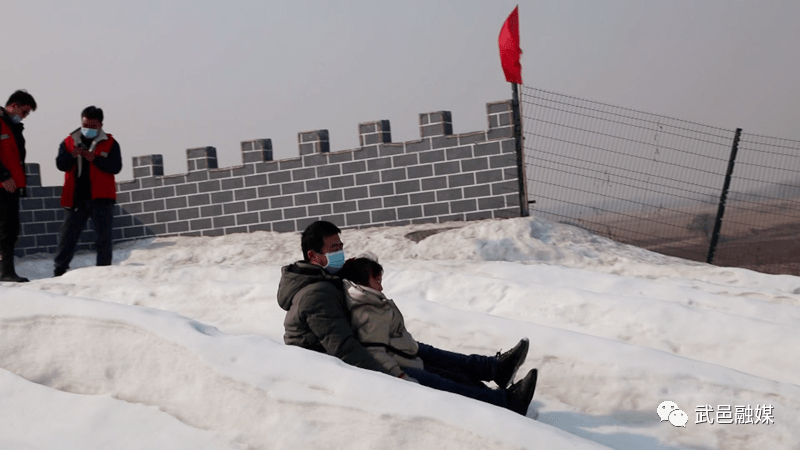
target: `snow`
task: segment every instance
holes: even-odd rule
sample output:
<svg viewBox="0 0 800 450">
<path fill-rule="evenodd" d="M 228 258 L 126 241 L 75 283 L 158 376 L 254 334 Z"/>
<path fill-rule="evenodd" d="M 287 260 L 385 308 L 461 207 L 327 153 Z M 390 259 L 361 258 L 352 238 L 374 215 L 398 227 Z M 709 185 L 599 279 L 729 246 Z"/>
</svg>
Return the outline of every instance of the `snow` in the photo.
<svg viewBox="0 0 800 450">
<path fill-rule="evenodd" d="M 537 366 L 540 380 L 527 417 L 473 400 L 346 365 L 335 358 L 282 344 L 284 311 L 275 302 L 281 267 L 300 258 L 299 233 L 251 233 L 211 238 L 165 237 L 116 246 L 112 267 L 94 267 L 94 253 L 77 254 L 72 271 L 53 279 L 51 256 L 39 255 L 18 259 L 18 273 L 33 280 L 27 284 L 0 283 L 0 448 L 17 449 L 340 449 L 517 449 L 521 448 L 708 449 L 793 448 L 800 439 L 800 278 L 694 263 L 619 244 L 580 229 L 532 217 L 528 218 L 343 231 L 342 237 L 348 257 L 371 250 L 385 266 L 384 292 L 398 303 L 416 340 L 461 353 L 493 354 L 527 336 L 531 339 L 529 357 L 516 377 Z M 761 423 L 717 423 L 719 406 L 747 407 Z M 684 428 L 662 421 L 655 410 L 662 401 L 674 401 L 690 418 Z M 405 236 L 427 230 L 439 231 L 416 242 Z M 711 405 L 713 424 L 701 421 L 704 405 Z"/>
</svg>

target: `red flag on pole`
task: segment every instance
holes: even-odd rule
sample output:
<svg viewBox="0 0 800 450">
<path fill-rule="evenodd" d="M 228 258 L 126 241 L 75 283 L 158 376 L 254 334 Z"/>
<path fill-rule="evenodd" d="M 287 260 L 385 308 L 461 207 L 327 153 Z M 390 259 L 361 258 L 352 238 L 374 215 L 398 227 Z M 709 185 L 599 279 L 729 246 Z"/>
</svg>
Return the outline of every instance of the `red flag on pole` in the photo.
<svg viewBox="0 0 800 450">
<path fill-rule="evenodd" d="M 506 80 L 511 83 L 522 84 L 520 56 L 521 52 L 519 44 L 518 5 L 509 16 L 502 27 L 499 37 L 499 45 L 501 64 L 505 74 Z"/>
</svg>

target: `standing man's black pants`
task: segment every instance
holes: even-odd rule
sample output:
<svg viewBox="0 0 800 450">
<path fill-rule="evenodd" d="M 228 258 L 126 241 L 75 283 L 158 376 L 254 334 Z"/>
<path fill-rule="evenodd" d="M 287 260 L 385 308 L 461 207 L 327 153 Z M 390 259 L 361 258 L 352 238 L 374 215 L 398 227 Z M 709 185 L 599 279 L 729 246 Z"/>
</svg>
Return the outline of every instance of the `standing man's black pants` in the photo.
<svg viewBox="0 0 800 450">
<path fill-rule="evenodd" d="M 15 247 L 20 230 L 19 199 L 19 193 L 15 192 L 11 193 L 0 187 L 0 255 L 3 261 L 2 265 L 4 270 L 6 264 L 10 264 L 10 270 L 14 271 L 13 260 Z"/>
<path fill-rule="evenodd" d="M 60 230 L 60 235 L 57 252 L 54 260 L 56 273 L 66 271 L 74 255 L 75 249 L 88 220 L 91 217 L 96 234 L 97 266 L 106 266 L 112 264 L 112 227 L 114 200 L 88 200 L 79 202 L 78 207 L 65 210 L 66 216 Z"/>
</svg>

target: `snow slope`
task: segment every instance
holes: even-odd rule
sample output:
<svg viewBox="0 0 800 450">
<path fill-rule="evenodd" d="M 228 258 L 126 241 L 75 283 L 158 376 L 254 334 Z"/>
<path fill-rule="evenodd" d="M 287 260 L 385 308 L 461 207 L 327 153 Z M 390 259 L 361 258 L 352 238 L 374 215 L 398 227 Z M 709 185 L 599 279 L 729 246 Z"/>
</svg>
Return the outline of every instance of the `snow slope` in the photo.
<svg viewBox="0 0 800 450">
<path fill-rule="evenodd" d="M 275 301 L 281 266 L 300 258 L 299 234 L 253 233 L 210 238 L 171 237 L 130 243 L 116 248 L 113 267 L 93 267 L 94 254 L 77 255 L 70 273 L 51 279 L 52 262 L 46 254 L 19 260 L 18 271 L 33 282 L 0 286 L 0 448 L 31 449 L 169 448 L 173 449 L 414 448 L 535 448 L 696 449 L 795 448 L 800 437 L 800 357 L 800 278 L 710 266 L 655 254 L 537 218 L 346 230 L 341 234 L 348 257 L 367 251 L 377 254 L 386 270 L 382 284 L 401 309 L 416 339 L 457 352 L 491 354 L 511 347 L 523 336 L 531 337 L 530 353 L 518 376 L 537 366 L 539 383 L 528 418 L 485 404 L 346 365 L 336 359 L 282 344 L 284 314 Z M 699 420 L 703 406 L 771 406 L 768 423 L 712 424 Z M 660 420 L 655 409 L 664 400 L 674 401 L 690 418 L 684 428 Z M 441 231 L 416 242 L 405 236 L 433 229 Z"/>
</svg>

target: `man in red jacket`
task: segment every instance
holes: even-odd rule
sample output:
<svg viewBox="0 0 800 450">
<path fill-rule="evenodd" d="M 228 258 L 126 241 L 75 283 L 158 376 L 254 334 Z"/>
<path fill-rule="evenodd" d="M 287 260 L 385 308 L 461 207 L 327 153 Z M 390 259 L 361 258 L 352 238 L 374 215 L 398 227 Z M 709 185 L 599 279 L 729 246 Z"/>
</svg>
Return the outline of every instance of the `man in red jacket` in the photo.
<svg viewBox="0 0 800 450">
<path fill-rule="evenodd" d="M 16 274 L 14 263 L 14 249 L 20 231 L 19 198 L 24 195 L 24 190 L 26 186 L 25 163 L 26 150 L 25 145 L 25 140 L 22 133 L 25 126 L 20 122 L 38 107 L 32 95 L 23 90 L 18 90 L 11 95 L 6 103 L 5 108 L 0 108 L 0 182 L 2 186 L 0 190 L 0 256 L 1 260 L 0 265 L 0 281 L 25 282 L 29 280 Z"/>
<path fill-rule="evenodd" d="M 96 265 L 101 266 L 110 265 L 112 261 L 112 231 L 113 209 L 116 199 L 116 184 L 114 175 L 120 172 L 122 165 L 120 146 L 113 136 L 104 132 L 102 126 L 104 117 L 102 109 L 90 105 L 81 113 L 81 127 L 75 130 L 61 143 L 56 161 L 57 168 L 65 173 L 65 181 L 62 191 L 61 204 L 65 209 L 65 218 L 61 228 L 58 247 L 55 259 L 54 277 L 65 273 L 68 269 L 81 234 L 91 216 L 96 235 L 96 248 L 97 252 Z"/>
</svg>

